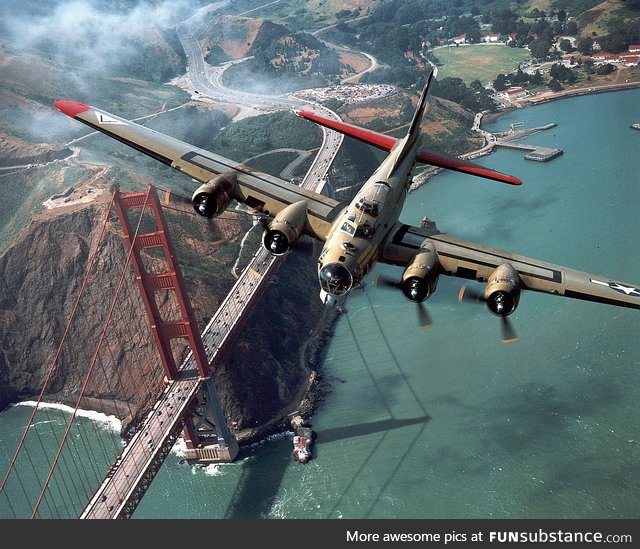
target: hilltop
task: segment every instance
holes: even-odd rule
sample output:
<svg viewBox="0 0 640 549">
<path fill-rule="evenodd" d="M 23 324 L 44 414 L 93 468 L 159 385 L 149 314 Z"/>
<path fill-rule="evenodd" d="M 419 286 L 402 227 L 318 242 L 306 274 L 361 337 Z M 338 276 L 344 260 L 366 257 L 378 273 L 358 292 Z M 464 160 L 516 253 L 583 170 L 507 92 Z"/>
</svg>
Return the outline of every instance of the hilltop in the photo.
<svg viewBox="0 0 640 549">
<path fill-rule="evenodd" d="M 243 63 L 227 70 L 224 77 L 226 85 L 237 89 L 251 90 L 257 86 L 273 87 L 274 80 L 280 90 L 289 90 L 323 84 L 341 74 L 343 68 L 338 54 L 312 35 L 304 32 L 295 32 L 282 25 L 265 19 L 226 15 L 209 18 L 201 18 L 194 33 L 205 53 L 205 60 L 212 65 L 232 60 L 245 59 Z"/>
</svg>

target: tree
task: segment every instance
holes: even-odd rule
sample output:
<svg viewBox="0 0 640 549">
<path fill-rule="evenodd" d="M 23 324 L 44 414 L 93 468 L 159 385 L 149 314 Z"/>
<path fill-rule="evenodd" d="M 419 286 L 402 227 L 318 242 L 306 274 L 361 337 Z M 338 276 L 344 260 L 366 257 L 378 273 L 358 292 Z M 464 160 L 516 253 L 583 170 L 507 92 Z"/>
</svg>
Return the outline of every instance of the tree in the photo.
<svg viewBox="0 0 640 549">
<path fill-rule="evenodd" d="M 599 66 L 596 70 L 596 74 L 601 75 L 607 75 L 612 73 L 616 70 L 615 66 L 610 63 L 606 63 L 606 64 Z"/>
<path fill-rule="evenodd" d="M 481 42 L 481 36 L 480 29 L 476 27 L 472 27 L 467 33 L 467 40 L 472 43 L 477 43 Z"/>
<path fill-rule="evenodd" d="M 567 15 L 566 11 L 562 8 L 557 12 L 558 21 L 562 22 L 566 21 L 567 17 Z"/>
<path fill-rule="evenodd" d="M 548 85 L 551 90 L 555 92 L 561 91 L 563 89 L 562 84 L 557 80 L 558 79 L 552 78 L 549 83 Z"/>
<path fill-rule="evenodd" d="M 501 91 L 507 89 L 508 85 L 506 76 L 504 74 L 500 73 L 493 82 L 493 86 L 496 91 Z"/>
<path fill-rule="evenodd" d="M 518 68 L 516 73 L 512 78 L 512 82 L 514 83 L 521 84 L 525 83 L 529 81 L 529 77 L 523 72 L 521 68 Z"/>
<path fill-rule="evenodd" d="M 593 48 L 593 39 L 589 37 L 583 37 L 578 39 L 576 44 L 579 52 L 584 55 L 591 55 Z"/>
<path fill-rule="evenodd" d="M 559 63 L 553 64 L 550 70 L 550 74 L 552 78 L 561 82 L 565 82 L 572 83 L 576 81 L 577 77 L 574 71 L 567 67 Z"/>
<path fill-rule="evenodd" d="M 476 92 L 478 93 L 484 90 L 484 86 L 482 84 L 479 80 L 475 80 L 470 83 L 470 88 Z"/>
<path fill-rule="evenodd" d="M 571 45 L 571 41 L 567 39 L 562 39 L 560 42 L 560 49 L 565 52 L 569 53 L 573 51 L 573 46 Z"/>
<path fill-rule="evenodd" d="M 552 42 L 551 38 L 545 36 L 541 36 L 530 44 L 530 49 L 532 56 L 538 59 L 545 59 L 548 55 Z"/>
<path fill-rule="evenodd" d="M 538 85 L 543 83 L 543 80 L 542 75 L 539 70 L 537 70 L 529 77 L 529 81 L 531 84 Z"/>
</svg>

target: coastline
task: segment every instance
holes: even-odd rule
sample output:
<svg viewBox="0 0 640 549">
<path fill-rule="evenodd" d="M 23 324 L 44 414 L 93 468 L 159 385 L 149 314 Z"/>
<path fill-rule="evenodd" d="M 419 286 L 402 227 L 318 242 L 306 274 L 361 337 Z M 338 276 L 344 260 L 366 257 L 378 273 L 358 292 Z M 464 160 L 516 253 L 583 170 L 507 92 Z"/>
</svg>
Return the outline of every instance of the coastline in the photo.
<svg viewBox="0 0 640 549">
<path fill-rule="evenodd" d="M 268 436 L 290 430 L 286 416 L 298 410 L 305 419 L 314 415 L 331 388 L 331 380 L 327 378 L 321 370 L 322 359 L 339 317 L 337 312 L 329 310 L 320 317 L 316 327 L 303 346 L 300 359 L 302 367 L 306 367 L 310 373 L 305 383 L 300 387 L 297 398 L 270 421 L 257 427 L 236 432 L 239 445 L 248 445 L 261 440 Z M 526 98 L 516 101 L 520 105 L 496 112 L 485 113 L 481 117 L 481 121 L 494 121 L 502 115 L 524 106 L 535 105 L 570 97 L 630 89 L 639 88 L 640 82 L 625 83 L 566 90 L 559 92 L 549 92 L 542 95 Z M 442 169 L 429 166 L 417 174 L 410 188 L 410 192 L 429 182 Z M 492 147 L 486 147 L 467 153 L 463 157 L 483 156 L 492 153 Z M 126 429 L 121 429 L 122 436 Z M 17 405 L 30 405 L 19 403 Z"/>
<path fill-rule="evenodd" d="M 575 88 L 568 89 L 557 92 L 545 92 L 534 96 L 530 96 L 519 99 L 513 101 L 515 108 L 521 108 L 527 106 L 540 104 L 565 98 L 614 91 L 618 91 L 628 89 L 632 89 L 640 87 L 640 82 L 635 81 L 613 84 L 605 84 L 599 85 L 595 84 L 589 87 Z"/>
<path fill-rule="evenodd" d="M 315 328 L 303 345 L 300 352 L 300 367 L 307 369 L 309 373 L 307 380 L 300 388 L 296 399 L 292 400 L 288 406 L 280 410 L 278 414 L 268 422 L 253 428 L 244 429 L 234 433 L 240 447 L 253 444 L 273 435 L 291 431 L 289 417 L 295 413 L 308 420 L 314 415 L 331 389 L 331 384 L 321 369 L 322 363 L 328 343 L 334 332 L 339 315 L 337 310 L 327 308 L 320 317 Z"/>
<path fill-rule="evenodd" d="M 74 413 L 76 417 L 84 417 L 102 425 L 115 433 L 121 433 L 122 427 L 122 421 L 114 415 L 110 415 L 106 413 L 88 409 L 75 409 L 74 407 L 58 402 L 39 402 L 31 400 L 26 400 L 9 404 L 9 407 L 36 407 L 40 410 L 56 410 L 70 415 Z"/>
<path fill-rule="evenodd" d="M 513 106 L 505 108 L 499 111 L 483 112 L 475 114 L 479 118 L 476 131 L 487 134 L 481 127 L 482 121 L 493 122 L 497 120 L 504 114 L 511 112 L 516 109 L 533 106 L 567 98 L 630 89 L 640 88 L 640 81 L 634 81 L 624 83 L 597 85 L 589 87 L 575 88 L 554 92 L 550 91 L 534 96 L 529 96 L 513 101 Z M 443 169 L 430 166 L 416 174 L 408 192 L 414 191 L 426 184 Z M 485 142 L 484 146 L 479 149 L 459 155 L 461 159 L 471 159 L 492 154 L 495 145 L 493 142 Z"/>
</svg>

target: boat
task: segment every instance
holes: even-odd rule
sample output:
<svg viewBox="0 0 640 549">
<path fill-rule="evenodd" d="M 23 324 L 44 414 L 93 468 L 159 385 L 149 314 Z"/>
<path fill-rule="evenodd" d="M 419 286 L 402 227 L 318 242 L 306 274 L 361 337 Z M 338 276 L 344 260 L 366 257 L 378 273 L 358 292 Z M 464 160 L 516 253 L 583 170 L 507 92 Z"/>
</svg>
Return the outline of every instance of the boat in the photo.
<svg viewBox="0 0 640 549">
<path fill-rule="evenodd" d="M 297 415 L 291 419 L 291 425 L 293 429 L 293 446 L 292 455 L 299 463 L 307 463 L 311 458 L 311 443 L 314 437 L 314 431 L 306 424 L 301 416 Z"/>
</svg>

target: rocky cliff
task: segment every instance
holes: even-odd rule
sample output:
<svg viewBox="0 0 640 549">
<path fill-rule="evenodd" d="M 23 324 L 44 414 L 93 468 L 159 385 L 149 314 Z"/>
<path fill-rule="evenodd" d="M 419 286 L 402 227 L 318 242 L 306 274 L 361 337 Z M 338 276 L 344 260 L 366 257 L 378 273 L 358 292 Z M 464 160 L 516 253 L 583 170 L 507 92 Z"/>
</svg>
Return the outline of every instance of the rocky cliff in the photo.
<svg viewBox="0 0 640 549">
<path fill-rule="evenodd" d="M 101 232 L 107 206 L 105 201 L 44 214 L 34 219 L 16 242 L 0 259 L 0 410 L 13 401 L 32 398 L 39 394 L 71 313 L 91 255 Z M 322 311 L 315 289 L 312 250 L 303 246 L 299 253 L 291 254 L 270 285 L 259 305 L 223 363 L 217 365 L 216 380 L 226 414 L 237 430 L 251 428 L 254 432 L 296 408 L 309 379 L 308 355 Z M 108 336 L 109 358 L 101 362 L 102 371 L 96 371 L 82 406 L 116 414 L 127 424 L 143 416 L 162 387 L 162 372 L 141 305 L 132 297 L 128 315 L 117 315 Z M 196 315 L 202 329 L 234 282 L 230 270 L 237 254 L 247 220 L 226 214 L 215 235 L 195 215 L 188 218 L 168 211 L 168 218 Z M 80 303 L 78 321 L 74 323 L 47 391 L 46 400 L 74 403 L 101 331 L 110 300 L 127 257 L 114 217 L 109 221 L 88 290 Z M 136 297 L 138 291 L 131 272 L 125 279 L 125 294 Z M 116 388 L 107 380 L 123 379 Z"/>
</svg>

